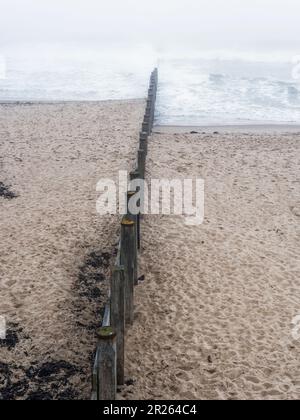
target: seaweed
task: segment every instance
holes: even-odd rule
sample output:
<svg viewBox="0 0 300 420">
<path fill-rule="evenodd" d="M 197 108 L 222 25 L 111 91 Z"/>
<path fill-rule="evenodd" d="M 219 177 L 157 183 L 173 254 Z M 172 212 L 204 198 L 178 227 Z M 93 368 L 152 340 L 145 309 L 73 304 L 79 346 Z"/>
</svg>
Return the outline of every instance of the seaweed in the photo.
<svg viewBox="0 0 300 420">
<path fill-rule="evenodd" d="M 77 375 L 84 375 L 83 370 L 63 360 L 57 361 L 53 360 L 40 364 L 36 364 L 36 367 L 33 366 L 26 370 L 21 367 L 10 367 L 6 364 L 0 362 L 0 399 L 5 400 L 14 400 L 20 398 L 27 400 L 48 400 L 61 399 L 66 400 L 78 398 L 78 393 L 74 387 L 70 382 L 71 378 Z M 16 382 L 12 382 L 15 375 L 15 369 L 20 369 L 23 374 L 23 378 Z"/>
<path fill-rule="evenodd" d="M 0 348 L 6 348 L 10 350 L 16 347 L 20 340 L 19 336 L 23 331 L 23 329 L 16 323 L 10 323 L 7 328 L 6 338 L 1 340 L 0 341 Z M 23 336 L 26 340 L 28 337 Z"/>
<path fill-rule="evenodd" d="M 92 251 L 87 257 L 84 265 L 80 267 L 77 284 L 77 288 L 81 297 L 87 298 L 90 302 L 101 297 L 102 292 L 98 284 L 104 283 L 106 276 L 106 272 L 110 265 L 110 261 L 111 255 L 106 252 L 100 252 Z"/>
<path fill-rule="evenodd" d="M 9 187 L 5 185 L 1 182 L 0 183 L 0 197 L 2 197 L 6 199 L 10 199 L 17 198 L 17 195 L 13 192 L 11 191 Z"/>
</svg>

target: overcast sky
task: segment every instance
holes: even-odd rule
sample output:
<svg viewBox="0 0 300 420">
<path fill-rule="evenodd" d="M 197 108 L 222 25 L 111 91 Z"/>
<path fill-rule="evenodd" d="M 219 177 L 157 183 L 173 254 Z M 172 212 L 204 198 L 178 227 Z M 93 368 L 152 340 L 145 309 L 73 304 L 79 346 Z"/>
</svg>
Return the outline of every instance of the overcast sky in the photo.
<svg viewBox="0 0 300 420">
<path fill-rule="evenodd" d="M 300 45 L 300 0 L 147 0 L 0 0 L 0 45 L 4 46 L 11 43 L 36 42 L 89 42 L 106 44 L 121 42 L 130 44 L 139 43 L 153 43 L 155 47 L 184 46 L 195 45 L 199 48 L 230 49 L 247 49 L 296 50 Z"/>
</svg>

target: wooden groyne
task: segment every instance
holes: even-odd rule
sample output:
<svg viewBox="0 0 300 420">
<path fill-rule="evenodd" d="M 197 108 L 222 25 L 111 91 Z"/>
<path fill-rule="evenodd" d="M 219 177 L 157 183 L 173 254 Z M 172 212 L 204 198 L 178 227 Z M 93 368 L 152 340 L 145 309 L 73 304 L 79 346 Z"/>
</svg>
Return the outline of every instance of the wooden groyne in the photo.
<svg viewBox="0 0 300 420">
<path fill-rule="evenodd" d="M 141 239 L 141 214 L 131 214 L 129 209 L 121 222 L 120 237 L 117 256 L 111 274 L 109 301 L 106 306 L 102 326 L 97 333 L 98 343 L 93 367 L 92 380 L 92 400 L 116 400 L 117 386 L 124 385 L 125 351 L 125 340 L 126 328 L 133 324 L 134 314 L 134 288 L 138 282 L 138 264 Z M 145 112 L 139 139 L 139 144 L 136 167 L 130 172 L 130 181 L 145 178 L 146 162 L 148 147 L 148 140 L 153 128 L 158 82 L 158 72 L 156 68 L 151 74 Z M 138 189 L 129 189 L 127 196 L 127 204 L 131 197 L 138 193 Z"/>
</svg>

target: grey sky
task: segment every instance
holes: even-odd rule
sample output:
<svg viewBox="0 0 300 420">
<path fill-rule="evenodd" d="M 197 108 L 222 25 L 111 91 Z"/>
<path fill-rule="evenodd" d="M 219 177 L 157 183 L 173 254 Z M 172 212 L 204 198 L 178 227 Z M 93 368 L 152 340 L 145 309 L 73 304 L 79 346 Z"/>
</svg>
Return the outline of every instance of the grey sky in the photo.
<svg viewBox="0 0 300 420">
<path fill-rule="evenodd" d="M 77 42 L 116 43 L 121 41 L 127 43 L 153 43 L 157 47 L 182 46 L 195 45 L 200 48 L 278 49 L 296 49 L 300 44 L 300 4 L 299 0 L 154 0 L 0 0 L 0 45 L 25 42 Z"/>
</svg>

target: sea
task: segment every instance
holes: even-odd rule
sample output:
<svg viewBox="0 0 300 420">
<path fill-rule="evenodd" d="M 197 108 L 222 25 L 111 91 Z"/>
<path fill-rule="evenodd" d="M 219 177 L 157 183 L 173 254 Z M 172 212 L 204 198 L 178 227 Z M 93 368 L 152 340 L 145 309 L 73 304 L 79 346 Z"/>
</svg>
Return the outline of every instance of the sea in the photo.
<svg viewBox="0 0 300 420">
<path fill-rule="evenodd" d="M 180 51 L 156 50 L 152 47 L 140 45 L 132 48 L 117 46 L 108 47 L 63 45 L 36 45 L 0 46 L 0 102 L 15 101 L 81 101 L 122 100 L 146 97 L 149 75 L 154 66 L 159 68 L 159 85 L 156 112 L 156 125 L 185 125 L 189 126 L 208 125 L 271 124 L 300 124 L 300 56 L 293 52 L 256 52 L 223 50 L 219 51 Z"/>
</svg>

